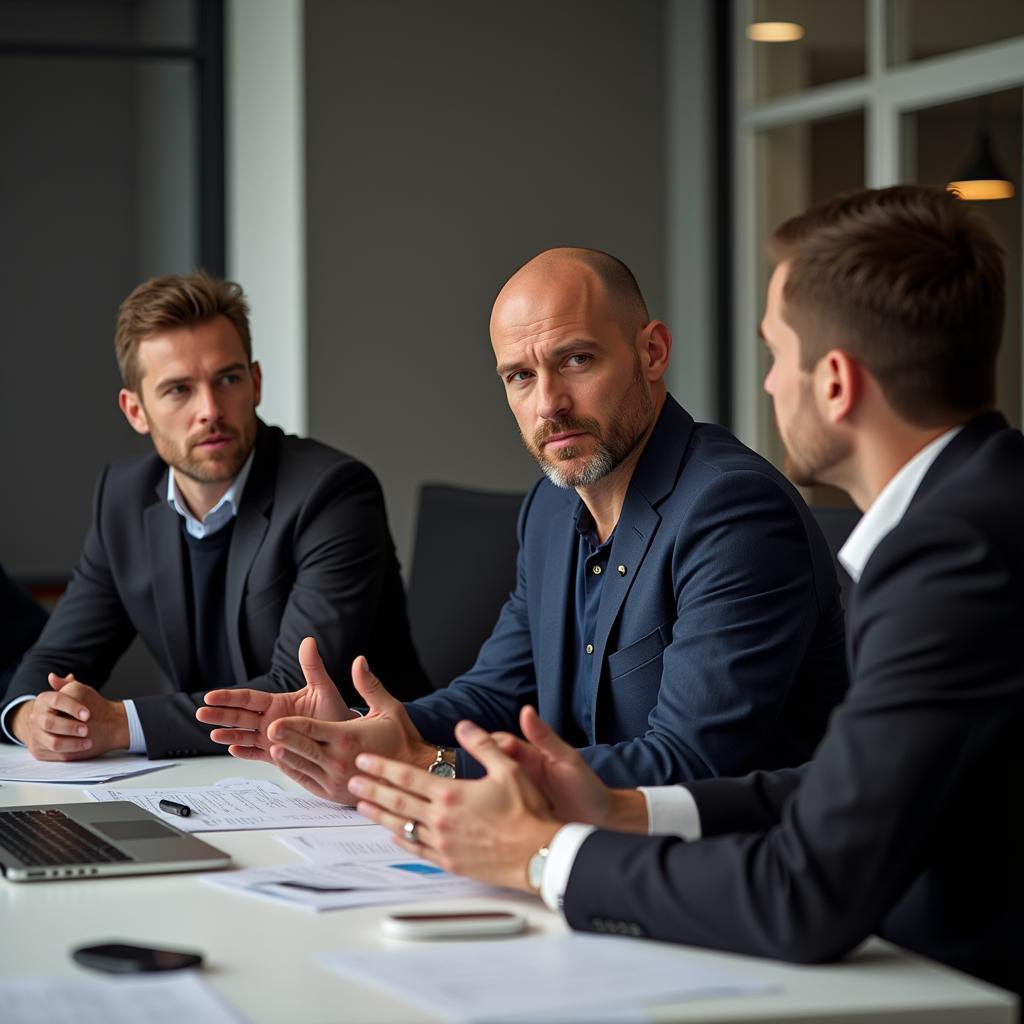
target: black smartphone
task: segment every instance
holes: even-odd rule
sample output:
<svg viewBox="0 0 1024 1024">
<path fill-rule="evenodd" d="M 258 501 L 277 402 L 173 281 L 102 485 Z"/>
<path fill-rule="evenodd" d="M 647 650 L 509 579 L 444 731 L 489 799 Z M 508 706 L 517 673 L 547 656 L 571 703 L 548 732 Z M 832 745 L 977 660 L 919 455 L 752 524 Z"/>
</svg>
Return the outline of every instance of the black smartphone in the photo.
<svg viewBox="0 0 1024 1024">
<path fill-rule="evenodd" d="M 120 943 L 107 943 L 80 947 L 72 951 L 73 959 L 83 966 L 109 973 L 157 972 L 196 967 L 202 964 L 202 956 L 198 953 L 188 951 L 163 949 Z"/>
</svg>

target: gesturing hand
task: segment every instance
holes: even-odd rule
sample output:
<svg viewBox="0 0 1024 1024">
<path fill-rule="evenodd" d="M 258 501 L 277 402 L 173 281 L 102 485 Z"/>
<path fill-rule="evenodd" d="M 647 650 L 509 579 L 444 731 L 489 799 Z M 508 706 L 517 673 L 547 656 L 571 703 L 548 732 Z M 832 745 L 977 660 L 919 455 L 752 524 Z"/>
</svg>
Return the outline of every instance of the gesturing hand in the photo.
<svg viewBox="0 0 1024 1024">
<path fill-rule="evenodd" d="M 392 831 L 403 848 L 444 868 L 485 882 L 530 891 L 525 870 L 532 854 L 548 843 L 562 825 L 523 768 L 501 751 L 494 739 L 473 723 L 462 721 L 455 732 L 463 748 L 485 767 L 487 774 L 484 779 L 459 781 L 438 778 L 425 771 L 375 755 L 361 754 L 355 759 L 362 774 L 350 779 L 349 789 L 359 797 L 358 811 Z M 411 844 L 403 835 L 407 821 L 417 822 L 417 842 Z"/>
<path fill-rule="evenodd" d="M 107 700 L 94 688 L 76 679 L 74 675 L 60 676 L 50 672 L 48 679 L 51 690 L 40 694 L 17 708 L 12 718 L 11 729 L 16 738 L 25 744 L 36 759 L 52 761 L 67 761 L 91 758 L 116 749 L 128 749 L 129 733 L 126 713 L 121 702 Z"/>
<path fill-rule="evenodd" d="M 371 672 L 365 658 L 360 656 L 353 662 L 352 677 L 354 686 L 367 703 L 368 713 L 363 717 L 343 722 L 326 722 L 307 717 L 279 719 L 267 729 L 271 758 L 283 772 L 315 795 L 345 803 L 352 803 L 347 783 L 355 771 L 354 758 L 362 751 L 369 751 L 412 764 L 426 767 L 435 759 L 436 747 L 425 743 L 410 719 L 402 703 L 390 695 L 378 678 Z"/>
<path fill-rule="evenodd" d="M 356 717 L 349 708 L 325 669 L 314 638 L 306 637 L 299 646 L 298 659 L 306 684 L 301 690 L 283 693 L 272 693 L 250 689 L 221 689 L 208 692 L 204 698 L 206 705 L 197 710 L 196 717 L 201 722 L 218 726 L 210 734 L 214 742 L 226 744 L 231 755 L 242 759 L 271 761 L 267 731 L 274 722 L 286 716 L 302 716 L 323 721 L 343 721 Z"/>
</svg>

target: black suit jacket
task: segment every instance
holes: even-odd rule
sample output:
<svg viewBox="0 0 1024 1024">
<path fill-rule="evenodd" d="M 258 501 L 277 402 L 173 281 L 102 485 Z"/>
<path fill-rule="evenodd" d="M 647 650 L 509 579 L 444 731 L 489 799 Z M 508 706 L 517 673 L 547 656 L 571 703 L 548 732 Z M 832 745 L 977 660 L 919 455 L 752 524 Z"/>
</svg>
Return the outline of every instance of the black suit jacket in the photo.
<svg viewBox="0 0 1024 1024">
<path fill-rule="evenodd" d="M 399 698 L 412 698 L 429 690 L 409 636 L 403 589 L 378 481 L 367 467 L 348 456 L 312 440 L 297 438 L 260 422 L 253 461 L 230 540 L 225 591 L 232 678 L 210 680 L 198 677 L 191 634 L 185 544 L 179 515 L 167 504 L 167 466 L 154 454 L 113 463 L 104 470 L 96 487 L 92 523 L 68 588 L 35 647 L 25 657 L 11 683 L 6 701 L 47 690 L 46 672 L 73 673 L 83 681 L 101 688 L 120 656 L 137 633 L 180 693 L 134 698 L 151 758 L 225 752 L 193 717 L 206 689 L 241 685 L 271 691 L 290 691 L 305 685 L 296 659 L 298 643 L 306 634 L 316 637 L 327 667 L 347 699 L 356 699 L 349 680 L 352 659 L 363 652 Z"/>
<path fill-rule="evenodd" d="M 692 845 L 668 838 L 595 833 L 584 842 L 570 878 L 564 906 L 571 926 L 581 929 L 639 931 L 652 937 L 797 961 L 820 961 L 840 956 L 873 933 L 1016 991 L 1024 989 L 1024 837 L 1020 809 L 1024 777 L 1024 438 L 995 413 L 970 422 L 933 463 L 902 521 L 875 549 L 855 590 L 849 616 L 850 689 L 812 762 L 800 769 L 691 783 L 706 838 Z"/>
</svg>

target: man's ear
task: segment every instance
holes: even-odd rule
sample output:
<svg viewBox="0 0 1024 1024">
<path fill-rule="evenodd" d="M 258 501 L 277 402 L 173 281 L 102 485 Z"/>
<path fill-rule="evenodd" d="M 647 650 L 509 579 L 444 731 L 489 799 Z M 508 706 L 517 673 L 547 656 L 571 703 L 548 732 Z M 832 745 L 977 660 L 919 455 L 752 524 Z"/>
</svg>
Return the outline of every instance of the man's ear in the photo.
<svg viewBox="0 0 1024 1024">
<path fill-rule="evenodd" d="M 119 391 L 118 400 L 119 407 L 132 428 L 139 434 L 149 434 L 150 430 L 147 417 L 140 397 L 136 392 L 124 388 Z"/>
<path fill-rule="evenodd" d="M 257 360 L 250 364 L 250 372 L 253 380 L 254 388 L 254 406 L 258 406 L 261 400 L 262 380 L 261 366 Z"/>
<path fill-rule="evenodd" d="M 655 320 L 647 324 L 642 330 L 639 345 L 642 362 L 642 371 L 646 379 L 653 382 L 661 379 L 667 370 L 672 344 L 672 335 L 665 323 Z"/>
<path fill-rule="evenodd" d="M 863 393 L 863 369 L 857 361 L 842 349 L 832 349 L 819 360 L 814 372 L 816 380 L 815 390 L 822 405 L 826 416 L 830 422 L 839 423 L 849 418 L 858 405 Z"/>
</svg>

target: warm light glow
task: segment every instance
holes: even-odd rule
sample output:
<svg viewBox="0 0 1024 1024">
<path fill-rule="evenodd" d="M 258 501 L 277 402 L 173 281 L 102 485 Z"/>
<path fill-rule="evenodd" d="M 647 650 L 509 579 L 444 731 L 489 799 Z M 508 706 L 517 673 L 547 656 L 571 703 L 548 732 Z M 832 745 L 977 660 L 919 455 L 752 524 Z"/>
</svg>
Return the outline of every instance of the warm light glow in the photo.
<svg viewBox="0 0 1024 1024">
<path fill-rule="evenodd" d="M 985 200 L 998 200 L 1012 198 L 1015 193 L 1014 186 L 1010 181 L 995 179 L 980 179 L 949 182 L 946 187 L 950 191 L 956 192 L 961 199 L 974 201 Z"/>
<path fill-rule="evenodd" d="M 799 40 L 805 35 L 804 29 L 801 25 L 791 22 L 756 22 L 747 26 L 746 31 L 747 38 L 756 42 L 787 42 Z"/>
</svg>

